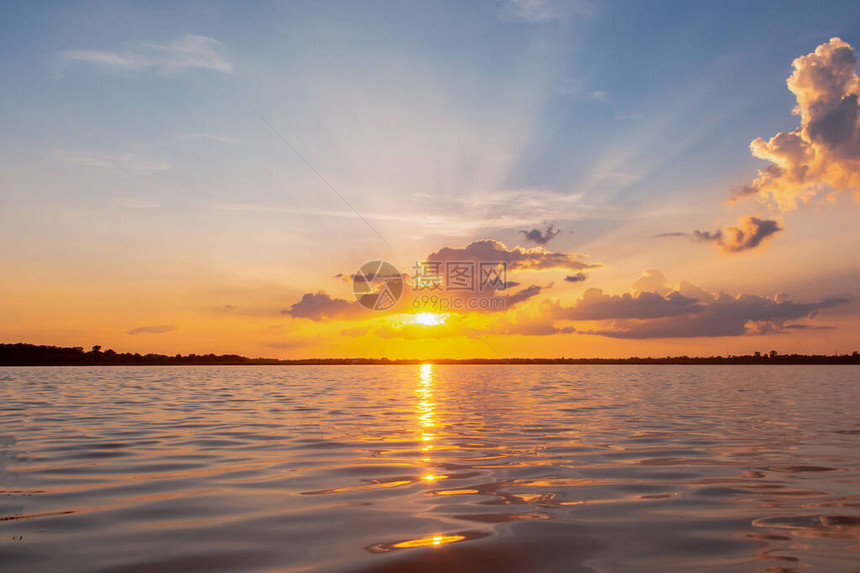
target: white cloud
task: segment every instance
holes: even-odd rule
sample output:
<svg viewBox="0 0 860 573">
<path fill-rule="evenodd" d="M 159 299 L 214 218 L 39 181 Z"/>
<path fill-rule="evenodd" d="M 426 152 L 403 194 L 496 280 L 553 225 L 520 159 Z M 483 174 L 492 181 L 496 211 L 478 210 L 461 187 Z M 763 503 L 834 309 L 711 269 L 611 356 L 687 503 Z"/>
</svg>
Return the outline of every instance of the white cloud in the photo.
<svg viewBox="0 0 860 573">
<path fill-rule="evenodd" d="M 582 101 L 606 101 L 609 95 L 605 90 L 593 89 L 588 88 L 584 80 L 577 78 L 563 78 L 555 88 L 553 92 L 563 95 L 573 96 Z"/>
<path fill-rule="evenodd" d="M 180 139 L 187 141 L 211 141 L 226 144 L 237 144 L 238 140 L 232 137 L 214 133 L 197 132 L 195 133 L 181 133 L 176 136 Z"/>
<path fill-rule="evenodd" d="M 800 125 L 792 131 L 778 133 L 768 140 L 759 137 L 750 144 L 751 153 L 756 157 L 770 162 L 752 183 L 742 188 L 737 196 L 756 195 L 763 201 L 771 202 L 782 211 L 788 211 L 825 193 L 852 191 L 860 197 L 860 99 L 860 78 L 857 73 L 858 60 L 853 47 L 839 38 L 832 38 L 829 42 L 819 45 L 813 52 L 795 59 L 792 63 L 794 71 L 787 81 L 788 87 L 798 101 L 793 113 L 800 116 Z"/>
<path fill-rule="evenodd" d="M 143 157 L 135 153 L 115 154 L 109 154 L 97 152 L 66 150 L 60 149 L 53 152 L 56 158 L 65 163 L 87 167 L 110 168 L 117 168 L 135 172 L 144 173 L 166 170 L 170 168 L 170 164 L 164 161 Z"/>
<path fill-rule="evenodd" d="M 59 52 L 59 56 L 66 61 L 89 64 L 106 73 L 140 74 L 150 72 L 159 75 L 170 75 L 193 68 L 225 72 L 231 71 L 234 66 L 221 55 L 224 44 L 210 37 L 188 34 L 166 44 L 143 42 L 132 43 L 122 50 L 76 50 Z"/>
<path fill-rule="evenodd" d="M 161 207 L 161 202 L 155 200 L 135 197 L 115 197 L 110 199 L 110 202 L 122 207 L 134 209 L 153 209 Z"/>
<path fill-rule="evenodd" d="M 579 0 L 504 0 L 499 13 L 500 18 L 504 20 L 517 20 L 532 23 L 540 23 L 564 19 L 571 16 L 583 17 L 593 15 L 594 7 L 592 3 Z"/>
</svg>

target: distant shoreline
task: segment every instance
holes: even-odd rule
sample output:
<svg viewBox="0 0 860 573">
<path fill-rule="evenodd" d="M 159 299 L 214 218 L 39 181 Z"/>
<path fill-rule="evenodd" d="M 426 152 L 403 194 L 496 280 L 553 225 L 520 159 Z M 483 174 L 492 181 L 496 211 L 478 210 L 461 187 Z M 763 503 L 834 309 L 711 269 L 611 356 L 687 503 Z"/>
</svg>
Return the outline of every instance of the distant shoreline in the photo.
<svg viewBox="0 0 860 573">
<path fill-rule="evenodd" d="M 521 358 L 499 359 L 436 359 L 338 358 L 285 360 L 261 358 L 250 358 L 237 355 L 179 355 L 117 353 L 112 350 L 103 350 L 97 345 L 87 352 L 81 347 L 67 347 L 45 346 L 20 343 L 16 344 L 0 344 L 0 366 L 172 366 L 195 365 L 250 366 L 273 365 L 301 366 L 354 365 L 416 365 L 427 364 L 452 365 L 728 365 L 860 365 L 860 353 L 825 355 L 779 354 L 775 351 L 745 355 L 698 357 L 679 356 L 671 357 L 591 358 Z"/>
</svg>

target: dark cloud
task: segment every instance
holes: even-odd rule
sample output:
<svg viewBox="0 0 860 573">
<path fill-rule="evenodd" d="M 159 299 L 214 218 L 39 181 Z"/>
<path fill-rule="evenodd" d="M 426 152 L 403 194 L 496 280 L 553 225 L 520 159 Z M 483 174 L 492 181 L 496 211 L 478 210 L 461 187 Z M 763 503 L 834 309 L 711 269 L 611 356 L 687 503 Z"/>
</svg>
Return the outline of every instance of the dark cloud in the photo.
<svg viewBox="0 0 860 573">
<path fill-rule="evenodd" d="M 783 229 L 776 220 L 764 220 L 754 217 L 742 217 L 737 226 L 731 226 L 712 232 L 695 230 L 692 237 L 697 241 L 714 243 L 727 253 L 737 253 L 752 249 L 760 245 L 769 237 Z"/>
<path fill-rule="evenodd" d="M 665 233 L 660 233 L 654 236 L 657 238 L 676 237 L 685 237 L 689 236 L 689 234 L 684 232 L 663 232 Z"/>
<path fill-rule="evenodd" d="M 322 321 L 354 317 L 364 310 L 358 303 L 332 297 L 324 292 L 304 294 L 300 301 L 292 305 L 289 310 L 285 309 L 280 313 L 295 318 L 305 318 L 316 321 Z"/>
<path fill-rule="evenodd" d="M 515 270 L 540 270 L 557 269 L 575 271 L 599 267 L 603 265 L 584 262 L 584 255 L 548 251 L 542 247 L 527 248 L 517 247 L 509 249 L 502 243 L 492 240 L 474 241 L 464 248 L 454 248 L 446 247 L 429 255 L 426 261 L 455 261 L 500 262 L 506 263 L 508 271 Z"/>
<path fill-rule="evenodd" d="M 697 310 L 700 305 L 696 300 L 685 297 L 676 291 L 671 292 L 665 296 L 652 292 L 640 292 L 636 294 L 610 295 L 597 288 L 590 288 L 585 291 L 582 297 L 571 306 L 564 306 L 558 303 L 551 303 L 547 310 L 554 319 L 581 321 L 586 320 L 631 319 L 648 319 L 668 317 L 691 313 Z"/>
<path fill-rule="evenodd" d="M 543 228 L 535 228 L 528 230 L 520 230 L 526 240 L 539 245 L 545 245 L 561 232 L 553 223 L 546 223 Z"/>
<path fill-rule="evenodd" d="M 587 280 L 588 276 L 587 274 L 580 272 L 572 275 L 565 276 L 564 280 L 568 282 L 581 282 Z"/>
<path fill-rule="evenodd" d="M 564 332 L 564 322 L 594 322 L 600 325 L 587 330 L 577 326 L 577 332 L 614 338 L 632 339 L 710 337 L 775 334 L 799 330 L 815 330 L 828 328 L 823 326 L 804 324 L 796 321 L 813 319 L 820 311 L 848 303 L 847 298 L 827 298 L 814 302 L 799 303 L 791 300 L 786 293 L 778 293 L 772 297 L 744 294 L 733 296 L 724 293 L 712 294 L 684 280 L 674 289 L 667 282 L 662 272 L 653 269 L 645 271 L 632 285 L 632 292 L 618 295 L 608 294 L 597 288 L 587 289 L 579 299 L 569 305 L 547 300 L 542 301 L 537 315 L 530 314 L 525 310 L 518 312 L 514 322 L 507 316 L 501 317 L 494 327 L 494 332 L 501 334 L 550 334 Z"/>
<path fill-rule="evenodd" d="M 129 335 L 146 334 L 160 334 L 172 331 L 177 329 L 176 325 L 155 325 L 151 326 L 143 326 L 135 328 L 127 332 Z"/>
<path fill-rule="evenodd" d="M 543 287 L 536 285 L 532 285 L 522 289 L 517 292 L 505 297 L 506 304 L 506 308 L 510 308 L 515 305 L 530 299 L 540 294 L 542 290 L 549 288 L 553 285 L 551 283 L 549 286 Z"/>
<path fill-rule="evenodd" d="M 847 298 L 829 298 L 813 303 L 796 303 L 785 300 L 778 302 L 774 299 L 748 294 L 743 294 L 733 297 L 722 293 L 713 302 L 699 305 L 696 310 L 687 314 L 647 321 L 616 321 L 610 328 L 590 330 L 584 333 L 625 339 L 674 338 L 736 336 L 751 334 L 768 334 L 781 332 L 788 328 L 795 328 L 799 325 L 785 325 L 787 321 L 814 317 L 818 311 L 847 303 Z"/>
</svg>

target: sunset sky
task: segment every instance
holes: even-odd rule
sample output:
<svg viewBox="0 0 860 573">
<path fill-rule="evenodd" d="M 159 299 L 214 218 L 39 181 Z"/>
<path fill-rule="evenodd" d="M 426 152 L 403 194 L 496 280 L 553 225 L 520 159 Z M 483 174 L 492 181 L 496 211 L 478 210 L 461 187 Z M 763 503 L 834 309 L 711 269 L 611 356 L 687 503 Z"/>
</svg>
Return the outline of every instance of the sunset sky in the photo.
<svg viewBox="0 0 860 573">
<path fill-rule="evenodd" d="M 706 355 L 760 351 L 833 353 L 860 350 L 860 226 L 860 85 L 855 47 L 860 47 L 860 4 L 792 2 L 556 2 L 549 0 L 475 2 L 93 3 L 3 2 L 0 16 L 0 342 L 109 347 L 118 351 L 224 353 L 281 358 L 325 357 L 458 358 Z M 508 282 L 503 309 L 415 315 L 412 266 L 424 260 L 506 261 Z M 354 299 L 351 276 L 364 262 L 390 260 L 407 278 L 403 297 L 395 308 L 380 312 L 363 309 Z"/>
</svg>

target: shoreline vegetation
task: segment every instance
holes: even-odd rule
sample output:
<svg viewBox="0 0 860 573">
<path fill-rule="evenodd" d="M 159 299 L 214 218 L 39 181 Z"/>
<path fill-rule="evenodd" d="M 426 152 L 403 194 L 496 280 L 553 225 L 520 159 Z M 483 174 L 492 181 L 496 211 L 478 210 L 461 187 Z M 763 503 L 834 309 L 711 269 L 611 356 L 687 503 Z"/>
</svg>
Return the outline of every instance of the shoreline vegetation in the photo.
<svg viewBox="0 0 860 573">
<path fill-rule="evenodd" d="M 795 354 L 780 354 L 776 351 L 761 352 L 745 355 L 698 357 L 683 356 L 612 358 L 571 358 L 443 359 L 334 358 L 285 360 L 264 358 L 250 358 L 234 354 L 220 355 L 211 354 L 167 355 L 159 354 L 119 353 L 96 346 L 87 352 L 81 347 L 61 347 L 19 343 L 15 344 L 0 344 L 0 366 L 77 366 L 192 365 L 384 365 L 452 364 L 483 365 L 505 364 L 512 365 L 597 364 L 666 365 L 670 364 L 693 365 L 837 365 L 860 364 L 860 354 L 856 351 L 850 354 L 817 355 Z"/>
</svg>

